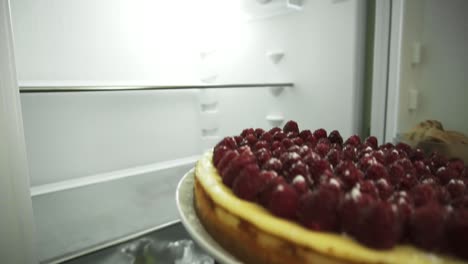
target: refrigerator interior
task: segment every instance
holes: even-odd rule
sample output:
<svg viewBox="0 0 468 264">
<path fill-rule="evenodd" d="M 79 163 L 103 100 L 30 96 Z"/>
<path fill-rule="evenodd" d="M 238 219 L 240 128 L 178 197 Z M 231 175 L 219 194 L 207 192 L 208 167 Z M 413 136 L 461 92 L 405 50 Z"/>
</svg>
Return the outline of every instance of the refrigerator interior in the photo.
<svg viewBox="0 0 468 264">
<path fill-rule="evenodd" d="M 294 83 L 293 87 L 273 88 L 269 87 L 138 91 L 37 93 L 22 93 L 21 98 L 36 234 L 38 260 L 44 262 L 62 259 L 67 256 L 178 219 L 174 197 L 177 182 L 194 164 L 198 156 L 225 136 L 239 133 L 245 127 L 279 127 L 285 120 L 294 119 L 304 128 L 338 129 L 344 137 L 361 132 L 364 67 L 366 3 L 358 0 L 338 1 L 303 1 L 299 8 L 289 8 L 284 1 L 276 0 L 262 4 L 256 1 L 109 1 L 46 1 L 18 0 L 11 2 L 11 9 L 19 86 L 23 88 L 70 89 L 77 86 L 156 85 L 198 85 L 274 83 Z"/>
</svg>

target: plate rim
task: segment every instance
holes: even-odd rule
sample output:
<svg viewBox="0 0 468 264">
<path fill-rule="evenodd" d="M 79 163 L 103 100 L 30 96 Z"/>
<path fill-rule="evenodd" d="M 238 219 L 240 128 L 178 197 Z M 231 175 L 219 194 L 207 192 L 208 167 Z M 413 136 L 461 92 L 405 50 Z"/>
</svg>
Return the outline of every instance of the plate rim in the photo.
<svg viewBox="0 0 468 264">
<path fill-rule="evenodd" d="M 180 216 L 181 222 L 187 231 L 200 247 L 204 249 L 211 256 L 218 261 L 225 264 L 235 264 L 242 263 L 223 248 L 206 230 L 201 223 L 195 212 L 190 217 L 188 216 L 187 207 L 195 211 L 193 204 L 194 191 L 193 184 L 189 184 L 188 182 L 193 179 L 194 181 L 195 173 L 195 168 L 192 168 L 182 177 L 177 186 L 176 193 L 176 204 Z M 182 194 L 181 189 L 185 192 L 183 195 L 189 195 L 191 198 L 192 204 L 187 204 L 182 201 Z M 209 237 L 212 241 L 207 240 L 206 237 Z"/>
</svg>

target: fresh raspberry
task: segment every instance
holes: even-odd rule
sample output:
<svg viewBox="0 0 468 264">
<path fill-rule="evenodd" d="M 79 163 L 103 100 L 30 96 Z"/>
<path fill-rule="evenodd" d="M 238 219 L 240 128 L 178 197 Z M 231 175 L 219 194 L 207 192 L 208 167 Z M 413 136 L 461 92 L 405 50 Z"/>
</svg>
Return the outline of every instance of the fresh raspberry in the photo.
<svg viewBox="0 0 468 264">
<path fill-rule="evenodd" d="M 291 166 L 287 172 L 284 172 L 284 175 L 287 181 L 290 182 L 298 175 L 300 175 L 304 176 L 308 174 L 308 169 L 306 165 L 300 160 L 299 160 L 294 163 Z"/>
<path fill-rule="evenodd" d="M 407 158 L 403 158 L 396 161 L 395 163 L 401 165 L 405 170 L 405 172 L 409 172 L 413 173 L 414 169 L 413 163 L 408 159 Z"/>
<path fill-rule="evenodd" d="M 299 204 L 299 197 L 297 193 L 294 188 L 284 183 L 280 183 L 274 189 L 271 194 L 270 199 L 268 203 L 268 208 L 273 214 L 283 218 L 292 219 L 296 219 L 296 214 Z"/>
<path fill-rule="evenodd" d="M 269 150 L 265 148 L 260 148 L 262 149 L 258 149 L 255 153 L 255 155 L 257 159 L 258 164 L 261 166 L 263 166 L 267 161 L 271 159 L 272 155 L 270 151 Z"/>
<path fill-rule="evenodd" d="M 451 214 L 447 222 L 447 237 L 448 243 L 450 247 L 456 255 L 464 259 L 468 259 L 468 252 L 466 249 L 466 245 L 468 245 L 468 209 L 464 208 L 463 209 L 455 210 L 453 214 Z"/>
<path fill-rule="evenodd" d="M 308 138 L 312 136 L 313 136 L 311 131 L 309 130 L 302 130 L 299 134 L 298 136 L 305 141 L 307 141 Z"/>
<path fill-rule="evenodd" d="M 323 143 L 318 143 L 315 148 L 315 150 L 321 157 L 325 157 L 325 156 L 328 152 L 330 148 L 329 144 Z"/>
<path fill-rule="evenodd" d="M 400 185 L 399 184 L 400 189 L 405 190 L 411 190 L 417 183 L 418 185 L 418 179 L 414 171 L 413 169 L 413 171 L 409 171 L 405 172 L 405 174 L 403 178 L 401 178 Z"/>
<path fill-rule="evenodd" d="M 359 189 L 362 194 L 367 194 L 371 196 L 372 198 L 377 199 L 379 198 L 379 193 L 378 189 L 375 185 L 373 181 L 369 180 L 364 180 L 359 182 Z"/>
<path fill-rule="evenodd" d="M 372 165 L 366 170 L 366 171 L 365 175 L 366 179 L 375 180 L 383 179 L 387 179 L 389 178 L 388 173 L 386 169 L 382 164 L 377 163 Z"/>
<path fill-rule="evenodd" d="M 265 132 L 266 131 L 261 128 L 256 128 L 254 132 L 254 134 L 255 134 L 257 138 L 261 138 L 261 137 Z"/>
<path fill-rule="evenodd" d="M 248 134 L 245 138 L 244 140 L 247 142 L 247 145 L 252 146 L 254 146 L 258 141 L 257 137 L 253 134 Z"/>
<path fill-rule="evenodd" d="M 438 169 L 438 168 L 447 166 L 448 160 L 445 156 L 440 154 L 436 152 L 433 152 L 430 157 L 431 160 L 435 168 Z"/>
<path fill-rule="evenodd" d="M 284 138 L 281 142 L 281 143 L 285 149 L 288 149 L 294 145 L 293 141 L 292 140 L 288 138 Z"/>
<path fill-rule="evenodd" d="M 431 203 L 421 207 L 416 208 L 414 212 L 410 218 L 409 227 L 409 235 L 413 243 L 417 246 L 427 250 L 434 250 L 441 249 L 445 243 L 444 239 L 445 227 L 445 221 L 446 213 L 443 207 L 435 203 Z"/>
<path fill-rule="evenodd" d="M 354 236 L 360 232 L 361 226 L 362 217 L 363 213 L 371 203 L 376 201 L 370 196 L 366 194 L 362 194 L 358 191 L 353 192 L 355 193 L 349 192 L 345 197 L 339 208 L 339 217 L 341 225 L 341 230 L 349 235 Z"/>
<path fill-rule="evenodd" d="M 405 191 L 397 191 L 399 192 L 394 192 L 387 200 L 396 206 L 397 206 L 399 216 L 403 226 L 408 227 L 410 217 L 414 211 L 413 200 L 409 194 Z"/>
<path fill-rule="evenodd" d="M 437 199 L 438 202 L 443 205 L 449 205 L 449 204 L 451 201 L 451 196 L 447 188 L 443 186 L 438 186 L 434 189 L 436 189 L 436 193 Z"/>
<path fill-rule="evenodd" d="M 421 185 L 422 184 L 439 185 L 439 179 L 434 176 L 430 174 L 426 175 L 421 176 L 420 181 Z"/>
<path fill-rule="evenodd" d="M 229 149 L 233 150 L 237 148 L 238 146 L 236 140 L 232 137 L 226 137 L 220 141 L 215 147 L 215 149 L 222 145 L 226 146 Z"/>
<path fill-rule="evenodd" d="M 305 144 L 310 147 L 313 148 L 317 145 L 318 139 L 313 135 L 304 140 L 304 144 Z"/>
<path fill-rule="evenodd" d="M 442 166 L 441 168 L 440 166 L 435 175 L 443 185 L 447 184 L 450 180 L 455 179 L 457 179 L 459 175 L 457 171 L 455 169 L 448 167 L 446 167 Z"/>
<path fill-rule="evenodd" d="M 336 143 L 332 143 L 331 145 L 330 143 L 330 149 L 335 149 L 341 152 L 343 148 L 342 145 Z"/>
<path fill-rule="evenodd" d="M 277 148 L 272 150 L 272 156 L 278 158 L 284 153 L 286 152 L 285 148 L 282 146 L 281 146 Z"/>
<path fill-rule="evenodd" d="M 222 145 L 220 146 L 214 150 L 213 155 L 213 163 L 215 167 L 217 167 L 219 162 L 224 156 L 229 149 L 224 145 Z"/>
<path fill-rule="evenodd" d="M 264 140 L 260 140 L 256 142 L 253 149 L 257 150 L 260 149 L 264 148 L 268 149 L 270 147 L 268 142 Z"/>
<path fill-rule="evenodd" d="M 388 151 L 385 154 L 385 165 L 389 165 L 393 163 L 399 159 L 400 157 L 399 153 L 396 149 L 392 149 L 394 150 Z"/>
<path fill-rule="evenodd" d="M 296 175 L 293 179 L 291 183 L 291 184 L 296 191 L 299 195 L 300 197 L 303 193 L 304 195 L 309 189 L 309 187 L 303 175 Z"/>
<path fill-rule="evenodd" d="M 466 189 L 465 183 L 462 180 L 458 179 L 451 179 L 447 185 L 446 186 L 447 190 L 450 194 L 450 197 L 455 200 L 465 195 Z"/>
<path fill-rule="evenodd" d="M 327 160 L 319 159 L 309 163 L 309 171 L 314 181 L 318 181 L 318 178 L 325 170 L 330 169 L 330 164 Z"/>
<path fill-rule="evenodd" d="M 321 128 L 316 130 L 313 133 L 314 137 L 318 140 L 321 138 L 325 138 L 327 137 L 327 133 L 325 129 Z"/>
<path fill-rule="evenodd" d="M 304 144 L 304 142 L 301 138 L 296 136 L 297 137 L 292 138 L 293 143 L 298 146 L 303 146 Z"/>
<path fill-rule="evenodd" d="M 280 161 L 282 162 L 283 166 L 283 171 L 289 171 L 292 165 L 293 164 L 300 160 L 301 160 L 301 156 L 298 153 L 294 152 L 284 152 L 280 157 Z"/>
<path fill-rule="evenodd" d="M 377 161 L 379 163 L 384 164 L 385 160 L 384 153 L 382 150 L 375 150 L 377 151 L 373 151 L 371 154 Z"/>
<path fill-rule="evenodd" d="M 343 181 L 344 185 L 344 189 L 347 190 L 351 189 L 354 186 L 359 182 L 363 180 L 364 180 L 364 175 L 360 170 L 355 168 L 354 169 L 350 168 L 352 169 L 347 169 L 342 172 L 339 176 L 342 181 Z"/>
<path fill-rule="evenodd" d="M 344 183 L 338 178 L 333 176 L 333 175 L 330 170 L 326 170 L 322 175 L 320 178 L 320 187 L 330 189 L 336 192 L 337 195 L 343 195 L 344 191 Z"/>
<path fill-rule="evenodd" d="M 298 124 L 294 121 L 291 120 L 289 121 L 284 125 L 283 130 L 286 133 L 290 132 L 299 133 L 299 131 Z"/>
<path fill-rule="evenodd" d="M 413 152 L 413 149 L 408 144 L 401 142 L 400 143 L 396 143 L 398 144 L 394 147 L 398 150 L 404 151 L 407 155 L 409 157 L 411 157 Z"/>
<path fill-rule="evenodd" d="M 371 156 L 371 154 L 373 151 L 372 147 L 370 146 L 366 143 L 359 145 L 357 149 L 358 159 L 360 159 L 365 156 Z"/>
<path fill-rule="evenodd" d="M 246 136 L 250 134 L 254 134 L 255 132 L 253 128 L 247 128 L 243 130 L 240 135 L 241 136 L 245 138 Z"/>
<path fill-rule="evenodd" d="M 241 154 L 247 151 L 248 152 L 250 152 L 248 153 L 252 152 L 252 148 L 251 150 L 250 146 L 246 145 L 244 146 L 242 146 L 237 149 L 239 153 L 240 154 Z"/>
<path fill-rule="evenodd" d="M 382 200 L 387 200 L 393 194 L 394 190 L 393 186 L 387 180 L 382 178 L 383 179 L 380 179 L 375 182 L 375 186 L 377 187 L 379 195 Z"/>
<path fill-rule="evenodd" d="M 433 185 L 429 184 L 420 184 L 416 186 L 411 190 L 411 194 L 414 200 L 414 203 L 416 207 L 420 207 L 433 202 L 437 199 L 437 195 L 436 190 Z"/>
<path fill-rule="evenodd" d="M 278 127 L 274 127 L 268 131 L 273 137 L 276 133 L 281 132 L 282 132 L 282 129 Z"/>
<path fill-rule="evenodd" d="M 287 137 L 285 133 L 281 131 L 278 132 L 273 135 L 273 140 L 276 141 L 281 141 L 285 138 L 287 138 Z"/>
<path fill-rule="evenodd" d="M 423 150 L 419 148 L 417 148 L 413 150 L 411 154 L 410 159 L 413 161 L 415 161 L 420 160 L 418 161 L 424 160 L 425 156 L 425 154 Z"/>
<path fill-rule="evenodd" d="M 228 150 L 220 160 L 217 165 L 217 167 L 216 167 L 219 173 L 219 174 L 230 164 L 233 159 L 239 156 L 239 154 L 237 150 Z"/>
<path fill-rule="evenodd" d="M 270 143 L 273 141 L 273 137 L 272 133 L 268 132 L 266 132 L 262 134 L 259 138 L 261 140 L 263 140 Z"/>
<path fill-rule="evenodd" d="M 340 203 L 340 199 L 332 189 L 320 187 L 312 192 L 307 193 L 301 197 L 299 205 L 298 216 L 300 222 L 309 229 L 320 231 L 338 231 L 339 229 L 338 207 Z"/>
<path fill-rule="evenodd" d="M 259 175 L 260 174 L 260 170 L 257 164 L 249 164 L 242 169 L 238 177 L 233 181 L 232 190 L 239 198 L 251 201 L 255 200 L 257 195 L 260 191 L 262 187 L 266 184 L 263 180 Z"/>
<path fill-rule="evenodd" d="M 461 159 L 455 158 L 456 159 L 452 159 L 448 162 L 447 167 L 451 168 L 455 170 L 460 174 L 463 172 L 465 166 L 463 161 Z"/>
<path fill-rule="evenodd" d="M 268 180 L 266 185 L 263 187 L 258 195 L 258 202 L 263 206 L 268 209 L 268 205 L 271 199 L 271 196 L 273 192 L 276 188 L 278 186 L 281 184 L 287 184 L 284 178 L 283 177 L 279 177 L 277 173 L 273 171 L 265 171 L 261 170 L 260 175 L 261 177 Z"/>
<path fill-rule="evenodd" d="M 332 143 L 336 143 L 340 145 L 344 144 L 343 143 L 343 139 L 339 132 L 337 130 L 333 130 L 333 132 L 332 130 L 328 136 L 329 141 Z"/>
<path fill-rule="evenodd" d="M 414 160 L 413 164 L 416 171 L 417 176 L 420 178 L 424 175 L 428 175 L 432 173 L 431 172 L 428 166 L 423 162 L 419 160 L 415 161 Z"/>
<path fill-rule="evenodd" d="M 361 140 L 359 136 L 357 135 L 353 135 L 347 139 L 344 144 L 347 145 L 351 145 L 356 147 L 361 144 Z"/>
<path fill-rule="evenodd" d="M 390 150 L 395 148 L 395 147 L 392 143 L 388 142 L 389 143 L 381 144 L 383 145 L 379 146 L 379 149 L 383 149 L 381 150 L 385 149 Z"/>
<path fill-rule="evenodd" d="M 369 144 L 373 149 L 377 149 L 378 147 L 378 141 L 376 137 L 374 136 L 370 136 L 365 139 L 365 143 Z"/>
<path fill-rule="evenodd" d="M 287 152 L 294 152 L 298 154 L 299 154 L 300 150 L 300 147 L 296 145 L 293 145 L 287 149 Z"/>
<path fill-rule="evenodd" d="M 299 150 L 298 154 L 302 157 L 304 157 L 308 154 L 309 154 L 311 150 L 307 145 L 304 145 L 300 147 Z"/>
<path fill-rule="evenodd" d="M 372 155 L 368 154 L 369 155 L 363 155 L 365 156 L 361 157 L 358 163 L 358 166 L 361 170 L 366 171 L 370 166 L 378 163 L 378 162 Z"/>
<path fill-rule="evenodd" d="M 256 158 L 254 154 L 249 150 L 243 152 L 238 156 L 232 159 L 228 166 L 226 166 L 224 170 L 221 171 L 222 179 L 224 184 L 227 186 L 231 187 L 235 179 L 239 174 L 239 173 L 242 169 L 243 168 L 249 164 L 256 163 Z"/>
<path fill-rule="evenodd" d="M 241 145 L 244 140 L 244 139 L 243 137 L 238 135 L 239 136 L 234 136 L 235 141 L 237 145 L 237 146 L 241 146 Z"/>
<path fill-rule="evenodd" d="M 326 157 L 326 158 L 333 167 L 336 167 L 341 160 L 341 152 L 333 148 L 331 149 L 330 149 Z"/>
<path fill-rule="evenodd" d="M 273 158 L 271 158 L 263 164 L 262 169 L 264 170 L 275 171 L 276 173 L 280 173 L 282 170 L 283 166 L 281 161 L 277 158 L 271 157 Z"/>
<path fill-rule="evenodd" d="M 342 157 L 344 160 L 348 160 L 353 161 L 357 160 L 357 156 L 356 149 L 353 145 L 349 145 L 349 144 L 345 146 L 342 151 Z"/>
<path fill-rule="evenodd" d="M 356 167 L 353 162 L 346 160 L 342 160 L 342 161 L 338 163 L 339 164 L 335 167 L 334 171 L 336 175 L 341 175 L 347 170 L 352 170 L 356 169 Z"/>
<path fill-rule="evenodd" d="M 451 205 L 455 208 L 464 208 L 468 209 L 468 196 L 465 195 L 465 196 L 460 197 L 453 200 L 452 201 Z"/>
<path fill-rule="evenodd" d="M 402 234 L 402 229 L 401 224 L 396 213 L 393 209 L 391 204 L 384 201 L 380 201 L 372 204 L 364 214 L 361 224 L 362 228 L 360 232 L 356 234 L 357 240 L 370 247 L 380 249 L 389 249 L 396 245 Z"/>
</svg>

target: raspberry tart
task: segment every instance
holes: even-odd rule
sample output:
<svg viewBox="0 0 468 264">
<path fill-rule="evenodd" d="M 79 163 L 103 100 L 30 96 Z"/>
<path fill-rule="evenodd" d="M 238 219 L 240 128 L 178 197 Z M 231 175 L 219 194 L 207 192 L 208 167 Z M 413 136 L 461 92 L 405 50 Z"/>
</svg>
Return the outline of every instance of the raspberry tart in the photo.
<svg viewBox="0 0 468 264">
<path fill-rule="evenodd" d="M 419 149 L 414 149 L 403 143 L 395 145 L 388 143 L 379 145 L 375 136 L 363 140 L 355 135 L 344 140 L 337 130 L 328 133 L 323 129 L 300 131 L 295 121 L 290 121 L 282 128 L 274 128 L 268 131 L 260 129 L 245 129 L 239 136 L 227 137 L 217 144 L 212 152 L 205 153 L 197 163 L 195 170 L 194 203 L 198 217 L 211 236 L 241 261 L 247 263 L 465 263 L 468 259 L 468 250 L 464 250 L 468 242 L 468 198 L 466 187 L 468 180 L 468 169 L 460 159 L 449 159 L 436 153 L 427 156 Z"/>
</svg>

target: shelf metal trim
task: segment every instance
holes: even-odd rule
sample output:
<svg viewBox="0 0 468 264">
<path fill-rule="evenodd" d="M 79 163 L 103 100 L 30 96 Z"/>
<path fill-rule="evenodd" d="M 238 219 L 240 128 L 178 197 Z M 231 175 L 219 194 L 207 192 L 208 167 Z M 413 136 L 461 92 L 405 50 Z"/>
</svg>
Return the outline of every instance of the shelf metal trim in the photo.
<svg viewBox="0 0 468 264">
<path fill-rule="evenodd" d="M 98 92 L 121 91 L 136 91 L 159 90 L 174 90 L 197 89 L 213 89 L 236 88 L 251 88 L 274 87 L 294 87 L 294 83 L 243 83 L 239 84 L 210 84 L 204 85 L 174 85 L 152 86 L 57 86 L 53 87 L 47 86 L 20 86 L 20 93 L 53 93 L 76 92 Z"/>
</svg>

